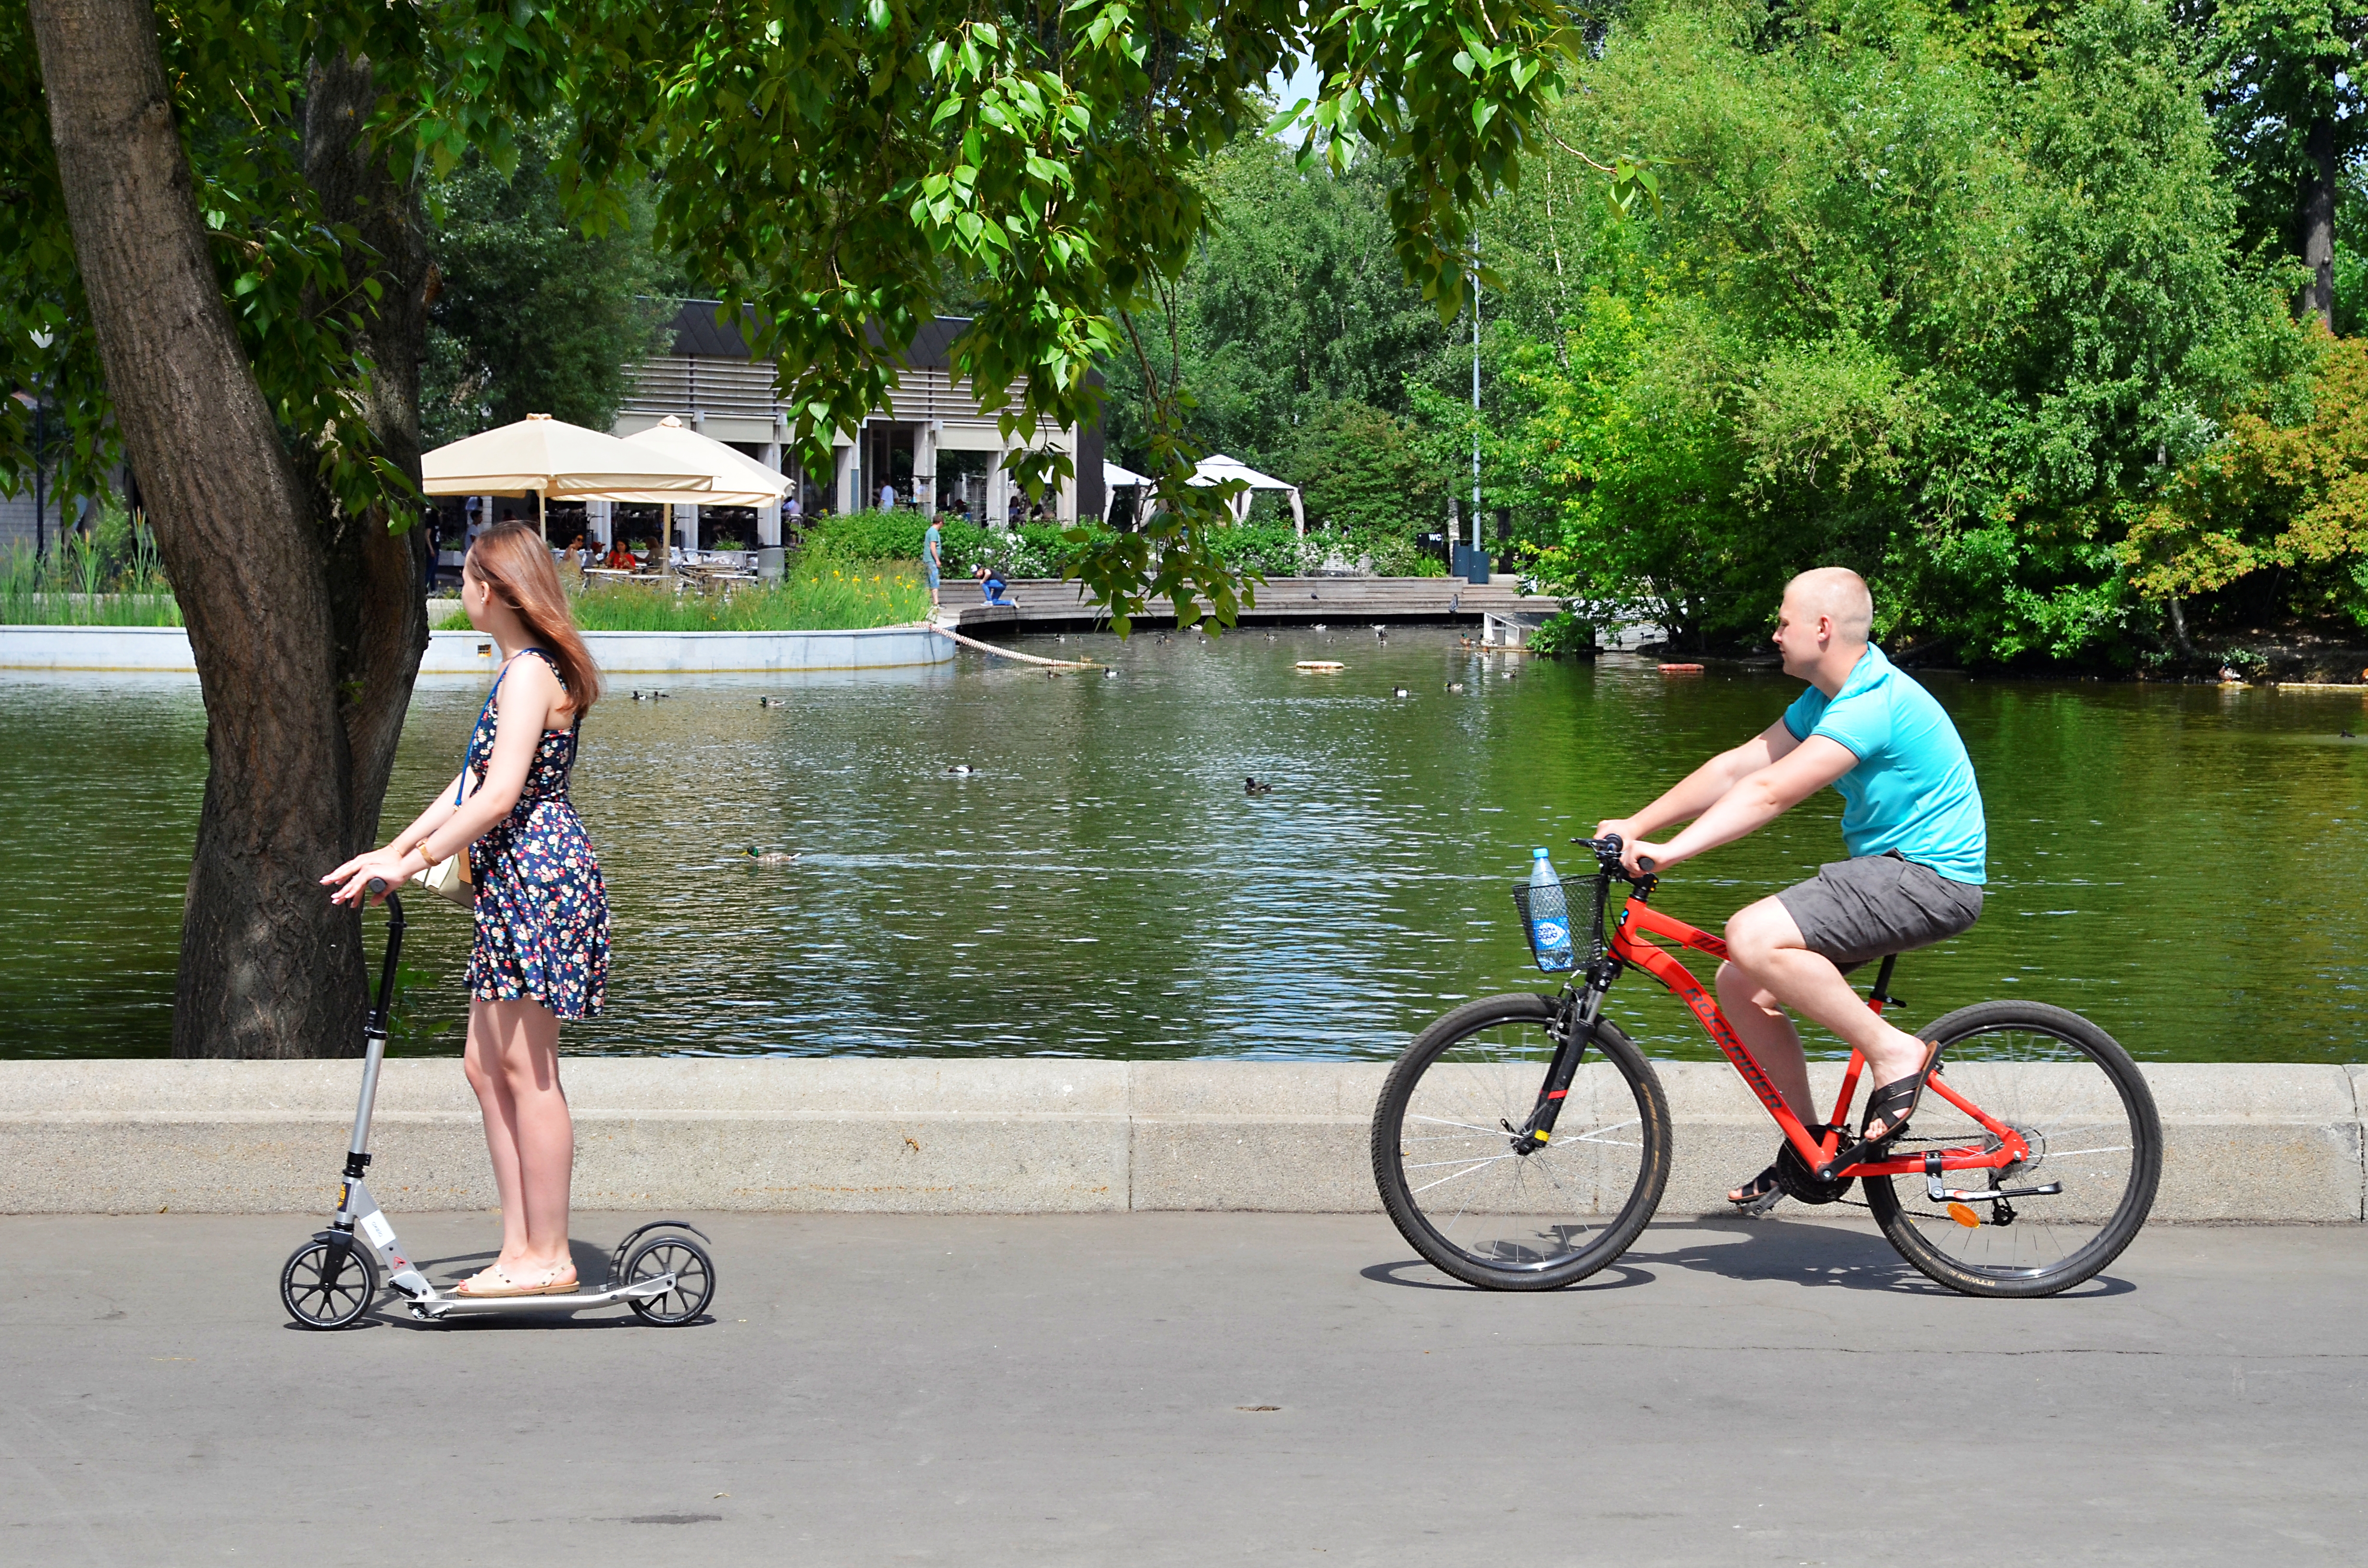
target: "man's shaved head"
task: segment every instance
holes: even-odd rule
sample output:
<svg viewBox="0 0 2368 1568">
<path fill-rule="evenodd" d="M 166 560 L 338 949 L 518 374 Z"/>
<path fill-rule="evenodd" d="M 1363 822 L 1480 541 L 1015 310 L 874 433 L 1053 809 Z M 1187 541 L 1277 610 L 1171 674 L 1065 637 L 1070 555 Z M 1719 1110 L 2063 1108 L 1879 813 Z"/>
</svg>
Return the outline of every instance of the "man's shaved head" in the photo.
<svg viewBox="0 0 2368 1568">
<path fill-rule="evenodd" d="M 1829 617 L 1839 638 L 1864 644 L 1871 637 L 1873 607 L 1870 589 L 1856 572 L 1841 567 L 1825 567 L 1804 572 L 1790 580 L 1782 597 L 1788 611 L 1804 622 L 1821 616 Z"/>
</svg>

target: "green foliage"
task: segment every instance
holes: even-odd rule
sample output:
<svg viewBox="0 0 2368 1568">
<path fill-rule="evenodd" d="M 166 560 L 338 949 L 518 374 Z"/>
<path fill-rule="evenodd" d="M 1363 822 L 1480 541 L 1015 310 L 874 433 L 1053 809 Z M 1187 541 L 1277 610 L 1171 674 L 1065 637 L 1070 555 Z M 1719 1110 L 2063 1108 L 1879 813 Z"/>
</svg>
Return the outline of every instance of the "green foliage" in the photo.
<svg viewBox="0 0 2368 1568">
<path fill-rule="evenodd" d="M 1315 479 L 1301 449 L 1306 433 L 1338 416 L 1336 405 L 1405 414 L 1404 367 L 1423 361 L 1450 342 L 1452 331 L 1407 284 L 1389 251 L 1386 166 L 1370 155 L 1356 159 L 1343 175 L 1300 167 L 1289 150 L 1264 137 L 1247 137 L 1218 150 L 1203 166 L 1212 222 L 1173 290 L 1172 303 L 1146 311 L 1138 325 L 1159 370 L 1190 389 L 1185 429 L 1201 445 L 1304 484 Z M 1152 415 L 1140 367 L 1130 355 L 1110 363 L 1108 435 L 1113 452 L 1134 467 L 1148 460 Z"/>
<path fill-rule="evenodd" d="M 1563 656 L 1575 653 L 1593 651 L 1594 645 L 1593 628 L 1566 608 L 1551 616 L 1531 634 L 1527 646 L 1535 653 L 1547 656 Z"/>
<path fill-rule="evenodd" d="M 2306 416 L 2285 423 L 2251 410 L 2236 415 L 2226 437 L 2183 467 L 2131 531 L 2122 549 L 2142 592 L 2157 600 L 2223 594 L 2275 574 L 2283 606 L 2309 613 L 2342 615 L 2368 626 L 2368 342 L 2347 339 L 2327 343 Z"/>
<path fill-rule="evenodd" d="M 940 517 L 941 557 L 946 576 L 966 575 L 979 563 L 999 568 L 1010 576 L 1058 578 L 1079 554 L 1082 543 L 1106 530 L 1064 530 L 1055 524 L 1035 523 L 1007 532 Z M 927 520 L 917 512 L 865 510 L 821 520 L 807 531 L 808 549 L 852 562 L 920 562 Z"/>
<path fill-rule="evenodd" d="M 1300 486 L 1309 526 L 1364 539 L 1381 536 L 1407 537 L 1434 526 L 1444 512 L 1447 479 L 1418 444 L 1418 433 L 1398 416 L 1364 403 L 1344 399 L 1323 407 L 1300 431 L 1291 472 Z"/>
<path fill-rule="evenodd" d="M 2284 309 L 2283 276 L 2247 260 L 2196 75 L 2161 13 L 2126 0 L 2102 0 L 2054 17 L 2033 71 L 1998 69 L 1955 22 L 1896 3 L 1743 34 L 1719 11 L 1680 4 L 1639 12 L 1611 31 L 1588 96 L 1565 105 L 1569 140 L 1648 146 L 1668 155 L 1663 218 L 1632 225 L 1523 205 L 1520 246 L 1504 260 L 1512 316 L 1489 340 L 1495 417 L 1484 427 L 1492 494 L 1525 511 L 1533 566 L 1597 617 L 1645 616 L 1699 643 L 1757 639 L 1786 575 L 1823 562 L 1854 565 L 1875 582 L 1883 635 L 1947 641 L 1974 659 L 2109 653 L 2143 631 L 2120 543 L 2150 490 L 2213 443 L 2237 408 L 2298 396 L 2312 354 Z M 1417 400 L 1431 422 L 1468 440 L 1469 416 L 1437 392 Z"/>
<path fill-rule="evenodd" d="M 564 117 L 555 117 L 522 134 L 514 169 L 506 175 L 483 153 L 472 151 L 427 192 L 435 228 L 428 244 L 442 280 L 431 313 L 420 408 L 423 445 L 431 448 L 540 412 L 594 429 L 608 429 L 628 388 L 629 370 L 645 355 L 661 351 L 672 302 L 651 297 L 659 269 L 648 240 L 647 201 L 628 197 L 625 222 L 589 235 L 575 222 L 552 173 L 552 149 L 569 135 Z"/>
</svg>

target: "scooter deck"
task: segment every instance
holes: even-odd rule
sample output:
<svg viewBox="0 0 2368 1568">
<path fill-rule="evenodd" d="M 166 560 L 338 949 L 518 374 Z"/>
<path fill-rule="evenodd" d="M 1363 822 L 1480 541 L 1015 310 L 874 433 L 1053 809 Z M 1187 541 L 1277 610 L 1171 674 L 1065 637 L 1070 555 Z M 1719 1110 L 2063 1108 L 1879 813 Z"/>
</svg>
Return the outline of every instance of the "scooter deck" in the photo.
<svg viewBox="0 0 2368 1568">
<path fill-rule="evenodd" d="M 600 1290 L 555 1295 L 518 1296 L 478 1298 L 439 1293 L 409 1300 L 404 1303 L 415 1316 L 425 1318 L 484 1314 L 512 1311 L 570 1312 L 661 1297 L 675 1289 L 676 1277 L 670 1273 Z"/>
</svg>

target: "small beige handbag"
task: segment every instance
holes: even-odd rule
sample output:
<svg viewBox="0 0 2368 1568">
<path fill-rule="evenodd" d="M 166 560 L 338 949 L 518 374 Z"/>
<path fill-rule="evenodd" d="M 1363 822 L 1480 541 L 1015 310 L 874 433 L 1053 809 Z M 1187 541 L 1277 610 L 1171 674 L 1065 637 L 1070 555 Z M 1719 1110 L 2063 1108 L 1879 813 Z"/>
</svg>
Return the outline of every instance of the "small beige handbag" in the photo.
<svg viewBox="0 0 2368 1568">
<path fill-rule="evenodd" d="M 476 890 L 470 874 L 468 846 L 464 845 L 459 851 L 413 875 L 412 881 L 463 908 L 472 908 Z M 460 806 L 468 781 L 465 766 L 460 786 L 456 790 L 455 806 Z"/>
</svg>

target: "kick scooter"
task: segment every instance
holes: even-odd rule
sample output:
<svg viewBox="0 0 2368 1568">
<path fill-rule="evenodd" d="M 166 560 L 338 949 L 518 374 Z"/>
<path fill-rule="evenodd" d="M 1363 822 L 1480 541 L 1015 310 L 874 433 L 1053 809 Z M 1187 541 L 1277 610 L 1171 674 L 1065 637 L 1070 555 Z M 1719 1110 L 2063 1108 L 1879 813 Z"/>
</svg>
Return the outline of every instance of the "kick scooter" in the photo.
<svg viewBox="0 0 2368 1568">
<path fill-rule="evenodd" d="M 400 898 L 375 878 L 367 886 L 372 895 L 384 892 L 390 917 L 384 964 L 374 1005 L 367 1021 L 363 1079 L 336 1208 L 328 1229 L 317 1233 L 289 1257 L 279 1278 L 282 1303 L 301 1327 L 322 1330 L 342 1328 L 359 1319 L 377 1298 L 381 1266 L 415 1318 L 429 1321 L 516 1312 L 570 1312 L 622 1303 L 655 1326 L 679 1326 L 698 1320 L 712 1300 L 715 1273 L 703 1233 L 682 1221 L 666 1220 L 643 1226 L 623 1238 L 611 1255 L 606 1289 L 559 1295 L 477 1299 L 438 1290 L 403 1254 L 393 1228 L 367 1188 L 368 1142 L 404 922 Z"/>
</svg>

